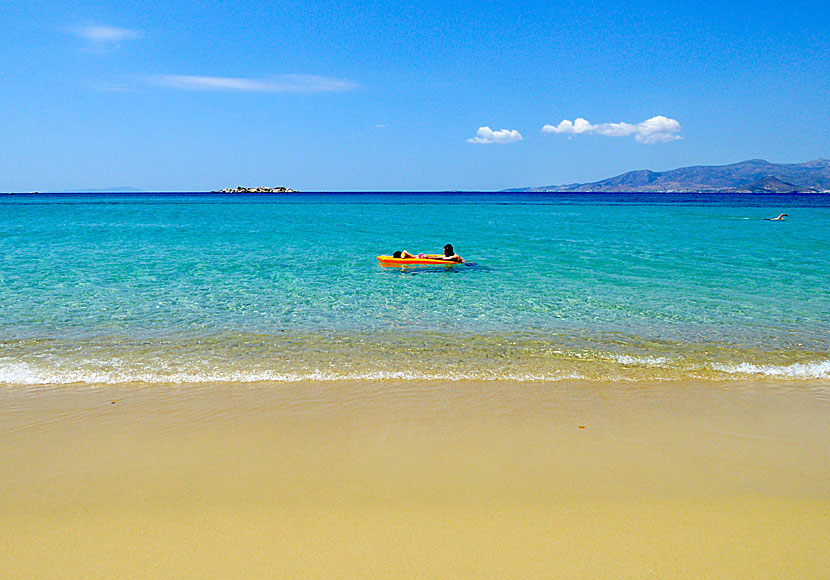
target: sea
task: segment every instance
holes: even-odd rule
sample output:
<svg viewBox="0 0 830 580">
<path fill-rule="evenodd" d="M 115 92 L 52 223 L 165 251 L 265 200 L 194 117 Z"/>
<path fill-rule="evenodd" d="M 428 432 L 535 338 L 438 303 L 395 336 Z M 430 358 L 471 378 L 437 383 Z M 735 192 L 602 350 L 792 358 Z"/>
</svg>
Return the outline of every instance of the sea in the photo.
<svg viewBox="0 0 830 580">
<path fill-rule="evenodd" d="M 121 384 L 283 383 L 301 381 L 538 381 L 631 382 L 704 380 L 722 383 L 751 380 L 809 386 L 830 384 L 830 195 L 775 195 L 397 192 L 393 193 L 182 194 L 29 194 L 0 196 L 0 385 L 83 386 Z M 414 253 L 439 253 L 448 242 L 467 263 L 450 266 L 383 267 L 375 256 L 405 249 Z M 767 220 L 786 212 L 784 221 Z"/>
</svg>

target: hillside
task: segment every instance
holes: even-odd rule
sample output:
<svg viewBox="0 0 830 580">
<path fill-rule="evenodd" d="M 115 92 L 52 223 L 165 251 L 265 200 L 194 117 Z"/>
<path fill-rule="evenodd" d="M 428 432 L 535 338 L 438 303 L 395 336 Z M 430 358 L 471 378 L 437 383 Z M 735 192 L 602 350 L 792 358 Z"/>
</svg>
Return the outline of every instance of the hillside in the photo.
<svg viewBox="0 0 830 580">
<path fill-rule="evenodd" d="M 799 192 L 803 193 L 830 192 L 830 161 L 823 159 L 797 164 L 777 164 L 762 160 L 751 160 L 729 165 L 717 166 L 692 166 L 661 172 L 642 170 L 631 171 L 615 177 L 591 183 L 547 186 L 515 189 L 509 191 L 592 192 L 701 192 L 726 193 L 786 193 Z"/>
</svg>

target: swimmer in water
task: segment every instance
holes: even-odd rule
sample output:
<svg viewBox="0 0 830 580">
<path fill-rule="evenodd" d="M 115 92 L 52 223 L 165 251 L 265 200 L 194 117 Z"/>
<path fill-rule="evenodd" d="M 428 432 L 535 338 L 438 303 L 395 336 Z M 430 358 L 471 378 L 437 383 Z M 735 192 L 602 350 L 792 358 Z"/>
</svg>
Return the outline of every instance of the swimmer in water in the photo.
<svg viewBox="0 0 830 580">
<path fill-rule="evenodd" d="M 788 214 L 780 214 L 780 215 L 774 218 L 765 218 L 766 221 L 784 221 L 788 216 Z"/>
<path fill-rule="evenodd" d="M 463 258 L 456 254 L 451 244 L 444 245 L 444 254 L 420 254 L 416 255 L 404 250 L 394 252 L 392 257 L 398 259 L 406 259 L 415 258 L 439 260 L 460 263 L 464 262 Z"/>
<path fill-rule="evenodd" d="M 464 262 L 463 258 L 455 253 L 453 246 L 450 244 L 446 244 L 444 247 L 444 251 L 443 255 L 439 254 L 421 254 L 417 257 L 421 258 L 425 258 L 448 261 L 453 262 L 460 263 Z"/>
</svg>

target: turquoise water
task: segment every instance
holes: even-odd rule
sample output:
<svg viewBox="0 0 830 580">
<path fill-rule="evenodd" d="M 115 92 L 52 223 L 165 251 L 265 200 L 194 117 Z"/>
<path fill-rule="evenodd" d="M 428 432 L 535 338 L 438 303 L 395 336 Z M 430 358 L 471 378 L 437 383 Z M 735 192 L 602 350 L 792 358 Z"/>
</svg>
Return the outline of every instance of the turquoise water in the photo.
<svg viewBox="0 0 830 580">
<path fill-rule="evenodd" d="M 203 195 L 197 194 L 2 196 L 0 207 L 0 384 L 176 383 L 378 379 L 451 380 L 640 380 L 700 378 L 726 380 L 766 377 L 795 381 L 830 380 L 830 196 L 605 195 L 571 194 L 388 194 Z M 383 268 L 374 257 L 395 251 L 439 252 L 447 241 L 470 263 L 449 267 Z M 791 217 L 782 223 L 763 220 L 784 211 Z"/>
</svg>

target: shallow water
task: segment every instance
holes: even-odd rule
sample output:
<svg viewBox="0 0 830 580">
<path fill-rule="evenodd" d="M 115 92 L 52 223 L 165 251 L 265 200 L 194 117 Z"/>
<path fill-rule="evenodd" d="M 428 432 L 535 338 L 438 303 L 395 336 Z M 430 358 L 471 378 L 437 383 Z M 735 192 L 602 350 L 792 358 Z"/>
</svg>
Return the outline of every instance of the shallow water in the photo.
<svg viewBox="0 0 830 580">
<path fill-rule="evenodd" d="M 830 367 L 830 196 L 606 195 L 566 194 L 386 194 L 207 195 L 203 194 L 4 196 L 0 206 L 0 384 L 177 383 L 379 379 L 418 380 L 666 380 L 698 378 L 728 381 L 764 377 L 790 381 L 828 381 Z M 383 268 L 374 256 L 394 251 L 437 252 L 448 241 L 471 263 L 450 267 Z M 763 219 L 784 212 L 791 217 L 781 223 Z"/>
</svg>

